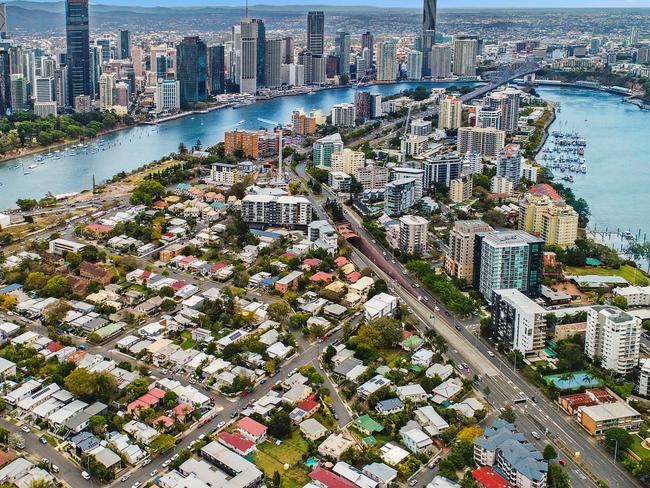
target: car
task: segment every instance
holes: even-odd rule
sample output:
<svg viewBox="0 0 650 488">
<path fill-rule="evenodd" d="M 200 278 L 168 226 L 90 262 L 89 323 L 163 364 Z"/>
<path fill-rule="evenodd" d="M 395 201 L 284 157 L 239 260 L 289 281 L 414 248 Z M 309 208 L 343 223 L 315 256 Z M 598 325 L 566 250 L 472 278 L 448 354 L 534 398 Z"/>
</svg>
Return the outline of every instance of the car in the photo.
<svg viewBox="0 0 650 488">
<path fill-rule="evenodd" d="M 412 479 L 414 480 L 409 481 L 408 485 L 412 487 L 417 485 L 418 481 L 417 479 Z"/>
<path fill-rule="evenodd" d="M 542 438 L 541 437 L 540 434 L 535 431 L 532 431 L 531 434 L 534 438 L 538 440 Z"/>
<path fill-rule="evenodd" d="M 143 462 L 142 466 L 146 466 L 152 462 L 151 458 L 146 458 Z"/>
<path fill-rule="evenodd" d="M 407 270 L 404 270 L 402 271 L 403 275 L 407 275 L 408 274 Z"/>
<path fill-rule="evenodd" d="M 396 262 L 393 258 L 391 261 L 392 264 L 396 264 Z"/>
<path fill-rule="evenodd" d="M 488 356 L 492 357 L 496 357 L 495 356 L 494 352 L 490 351 L 487 352 Z"/>
<path fill-rule="evenodd" d="M 85 471 L 82 471 L 81 474 L 82 478 L 84 478 L 86 480 L 90 480 L 91 477 L 90 474 Z"/>
<path fill-rule="evenodd" d="M 230 416 L 230 418 L 234 419 L 235 418 L 238 416 L 238 412 L 236 411 L 234 412 L 232 412 Z"/>
<path fill-rule="evenodd" d="M 205 439 L 206 435 L 204 434 L 200 434 L 202 435 L 198 436 L 197 441 L 203 441 L 201 440 Z"/>
<path fill-rule="evenodd" d="M 162 467 L 163 468 L 165 468 L 170 465 L 172 461 L 170 460 L 172 459 L 170 459 L 163 462 Z"/>
<path fill-rule="evenodd" d="M 58 466 L 54 464 L 51 465 L 51 469 L 54 473 L 58 473 L 60 470 Z"/>
<path fill-rule="evenodd" d="M 335 412 L 334 411 L 333 415 L 336 421 L 337 420 L 338 422 L 339 418 L 339 417 L 337 413 Z"/>
<path fill-rule="evenodd" d="M 131 476 L 127 474 L 120 478 L 120 482 L 126 482 L 130 477 Z"/>
<path fill-rule="evenodd" d="M 467 363 L 463 362 L 462 365 L 464 369 L 469 369 L 469 367 Z"/>
<path fill-rule="evenodd" d="M 434 306 L 434 310 L 437 312 L 441 311 L 439 310 L 441 309 L 437 306 Z"/>
<path fill-rule="evenodd" d="M 387 254 L 386 250 L 385 252 L 384 250 L 382 253 L 383 256 L 386 256 Z"/>
<path fill-rule="evenodd" d="M 179 455 L 180 454 L 174 454 L 176 455 L 172 456 L 171 460 L 174 461 L 177 459 L 178 459 Z"/>
<path fill-rule="evenodd" d="M 223 427 L 224 425 L 225 427 L 225 421 L 220 421 L 217 426 L 218 429 L 219 427 L 219 429 Z"/>
<path fill-rule="evenodd" d="M 49 459 L 44 457 L 45 458 L 42 458 L 41 462 L 46 465 L 49 465 Z"/>
<path fill-rule="evenodd" d="M 455 328 L 457 331 L 461 331 L 462 329 L 460 325 L 459 324 L 455 324 Z"/>
<path fill-rule="evenodd" d="M 43 436 L 42 436 L 40 437 L 39 438 L 39 442 L 44 445 L 48 443 L 47 439 Z"/>
<path fill-rule="evenodd" d="M 28 426 L 24 425 L 21 427 L 21 431 L 25 433 L 30 433 L 31 431 L 31 430 Z"/>
<path fill-rule="evenodd" d="M 560 465 L 565 466 L 567 464 L 567 460 L 565 459 L 560 459 L 559 462 Z"/>
<path fill-rule="evenodd" d="M 160 370 L 161 374 L 166 375 L 168 374 L 168 370 L 165 368 L 164 368 Z"/>
<path fill-rule="evenodd" d="M 141 484 L 141 482 L 135 482 L 132 486 L 131 488 L 139 488 L 139 487 Z"/>
<path fill-rule="evenodd" d="M 531 401 L 532 399 L 533 403 L 538 403 L 538 401 L 536 397 L 537 396 L 531 396 Z"/>
<path fill-rule="evenodd" d="M 458 365 L 457 363 L 457 368 L 460 370 L 464 369 L 463 368 L 463 366 L 460 362 Z"/>
<path fill-rule="evenodd" d="M 424 300 L 428 302 L 429 300 L 430 299 L 426 296 L 424 296 Z"/>
<path fill-rule="evenodd" d="M 373 239 L 372 242 L 374 244 L 376 244 L 376 240 Z"/>
<path fill-rule="evenodd" d="M 159 470 L 155 469 L 154 470 L 150 472 L 150 477 L 153 477 L 157 475 L 158 471 Z"/>
<path fill-rule="evenodd" d="M 189 382 L 190 385 L 192 385 L 196 384 L 196 380 L 194 379 L 190 379 Z"/>
<path fill-rule="evenodd" d="M 434 469 L 436 465 L 435 461 L 433 461 L 429 463 L 428 468 L 430 469 Z"/>
</svg>

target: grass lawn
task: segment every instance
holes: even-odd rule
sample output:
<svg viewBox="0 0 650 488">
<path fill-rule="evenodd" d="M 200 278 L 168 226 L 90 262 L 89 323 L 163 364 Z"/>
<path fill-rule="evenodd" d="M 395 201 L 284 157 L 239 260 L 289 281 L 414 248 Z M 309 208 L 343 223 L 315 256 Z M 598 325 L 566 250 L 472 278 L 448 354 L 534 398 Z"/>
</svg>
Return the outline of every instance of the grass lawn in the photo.
<svg viewBox="0 0 650 488">
<path fill-rule="evenodd" d="M 603 267 L 566 267 L 566 274 L 571 275 L 587 275 L 610 276 L 618 276 L 622 277 L 632 284 L 641 284 L 648 281 L 648 278 L 646 277 L 644 272 L 628 265 L 623 265 L 618 269 Z"/>
<path fill-rule="evenodd" d="M 54 437 L 48 434 L 43 434 L 43 436 L 48 442 L 52 447 L 56 448 L 58 445 L 58 440 Z"/>
<path fill-rule="evenodd" d="M 184 330 L 180 335 L 183 340 L 183 341 L 180 345 L 181 349 L 186 350 L 194 347 L 198 344 L 197 343 L 196 341 L 192 339 L 191 335 L 191 331 L 187 330 Z"/>
<path fill-rule="evenodd" d="M 302 456 L 307 450 L 308 445 L 307 441 L 302 438 L 298 429 L 295 429 L 291 438 L 284 440 L 280 445 L 276 445 L 271 441 L 266 441 L 258 446 L 258 450 L 254 455 L 254 459 L 257 466 L 264 472 L 266 476 L 272 477 L 274 472 L 277 471 L 282 475 L 282 481 L 281 486 L 284 488 L 299 488 L 303 486 L 307 483 L 309 470 L 302 462 Z M 289 465 L 289 469 L 285 471 L 284 467 L 285 463 Z"/>
<path fill-rule="evenodd" d="M 632 435 L 633 441 L 632 445 L 630 448 L 631 451 L 638 456 L 643 460 L 644 459 L 650 458 L 650 450 L 646 449 L 642 446 L 642 439 L 637 435 Z"/>
</svg>

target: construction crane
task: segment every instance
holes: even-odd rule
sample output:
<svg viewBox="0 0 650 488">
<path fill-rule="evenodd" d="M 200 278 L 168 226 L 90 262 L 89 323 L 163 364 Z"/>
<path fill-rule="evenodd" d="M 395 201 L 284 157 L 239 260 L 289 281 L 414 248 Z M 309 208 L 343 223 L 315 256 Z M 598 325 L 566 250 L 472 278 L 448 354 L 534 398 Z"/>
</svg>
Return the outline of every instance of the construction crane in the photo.
<svg viewBox="0 0 650 488">
<path fill-rule="evenodd" d="M 413 102 L 411 102 L 408 106 L 408 110 L 406 118 L 404 124 L 404 129 L 401 140 L 403 143 L 403 147 L 402 152 L 404 156 L 405 160 L 406 158 L 407 154 L 407 146 L 406 142 L 408 135 L 408 131 L 412 110 Z"/>
<path fill-rule="evenodd" d="M 276 121 L 271 120 L 259 117 L 257 117 L 257 120 L 263 123 L 274 126 L 277 129 L 279 129 L 278 152 L 278 179 L 284 179 L 283 164 L 283 127 L 281 123 Z"/>
</svg>

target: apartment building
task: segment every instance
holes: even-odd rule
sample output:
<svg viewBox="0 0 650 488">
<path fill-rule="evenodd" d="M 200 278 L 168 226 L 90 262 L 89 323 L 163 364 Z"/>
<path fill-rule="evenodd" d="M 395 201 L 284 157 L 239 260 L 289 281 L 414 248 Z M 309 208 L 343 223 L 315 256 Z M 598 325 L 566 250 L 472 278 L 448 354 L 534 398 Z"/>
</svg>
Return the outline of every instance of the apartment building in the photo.
<svg viewBox="0 0 650 488">
<path fill-rule="evenodd" d="M 608 305 L 598 305 L 590 308 L 588 312 L 585 342 L 585 354 L 593 360 L 599 360 L 602 368 L 610 370 L 622 375 L 628 374 L 638 365 L 641 330 L 641 320 L 627 313 L 616 307 Z"/>
<path fill-rule="evenodd" d="M 241 151 L 244 156 L 256 159 L 269 156 L 278 155 L 279 139 L 278 134 L 262 130 L 255 131 L 241 130 L 235 130 L 233 131 L 226 131 L 224 135 L 225 139 L 225 154 L 233 154 L 237 151 Z"/>
<path fill-rule="evenodd" d="M 343 172 L 349 175 L 355 175 L 356 171 L 364 167 L 366 162 L 365 155 L 363 152 L 346 148 L 341 151 L 333 153 L 331 156 L 331 170 Z"/>
<path fill-rule="evenodd" d="M 480 220 L 467 220 L 463 221 L 456 221 L 450 234 L 449 243 L 449 251 L 445 257 L 445 269 L 448 275 L 466 281 L 469 285 L 473 284 L 474 270 L 474 260 L 475 236 L 479 233 L 485 233 L 493 231 L 492 227 L 486 223 Z"/>
<path fill-rule="evenodd" d="M 577 238 L 579 222 L 579 214 L 562 200 L 552 200 L 548 195 L 539 195 L 527 194 L 519 204 L 520 208 L 518 228 L 543 238 L 547 245 L 557 245 L 563 247 L 570 247 L 574 245 Z"/>
<path fill-rule="evenodd" d="M 524 356 L 535 355 L 544 350 L 547 334 L 547 329 L 545 317 L 546 310 L 518 290 L 514 289 L 494 290 L 492 302 L 492 316 L 491 329 L 492 335 L 500 341 L 505 341 L 514 350 L 520 351 Z"/>
<path fill-rule="evenodd" d="M 399 218 L 399 247 L 401 251 L 410 254 L 416 254 L 421 255 L 425 253 L 427 248 L 428 232 L 428 220 L 422 217 L 411 215 L 406 215 Z"/>
<path fill-rule="evenodd" d="M 270 226 L 285 226 L 289 227 L 302 226 L 307 226 L 312 220 L 312 206 L 308 199 L 302 196 L 279 196 L 262 194 L 260 195 L 246 195 L 242 200 L 242 208 L 241 215 L 245 223 Z"/>
<path fill-rule="evenodd" d="M 496 158 L 500 150 L 504 147 L 506 134 L 503 130 L 493 128 L 461 127 L 458 131 L 458 152 L 464 154 L 471 152 L 475 152 L 479 153 L 485 158 Z"/>
</svg>

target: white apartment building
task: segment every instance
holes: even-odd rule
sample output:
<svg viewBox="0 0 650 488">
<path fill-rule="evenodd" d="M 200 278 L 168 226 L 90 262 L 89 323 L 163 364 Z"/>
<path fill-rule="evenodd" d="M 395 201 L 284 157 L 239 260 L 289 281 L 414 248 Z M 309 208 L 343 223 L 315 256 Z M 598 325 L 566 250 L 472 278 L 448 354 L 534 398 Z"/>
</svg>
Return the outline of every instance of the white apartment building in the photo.
<svg viewBox="0 0 650 488">
<path fill-rule="evenodd" d="M 421 255 L 425 253 L 427 248 L 428 230 L 428 221 L 423 217 L 411 215 L 406 215 L 399 218 L 399 246 L 400 250 L 409 254 L 417 254 Z"/>
<path fill-rule="evenodd" d="M 349 127 L 355 127 L 356 111 L 356 107 L 354 103 L 341 103 L 333 106 L 331 111 L 332 125 L 336 126 Z"/>
<path fill-rule="evenodd" d="M 501 176 L 493 176 L 490 181 L 490 189 L 491 193 L 499 194 L 512 195 L 514 190 L 514 183 L 509 179 L 505 177 Z"/>
<path fill-rule="evenodd" d="M 448 274 L 453 277 L 465 280 L 470 286 L 473 282 L 475 237 L 478 232 L 490 232 L 493 230 L 490 225 L 480 220 L 466 220 L 464 221 L 456 221 L 450 234 L 449 243 L 449 251 L 445 257 L 445 269 Z"/>
<path fill-rule="evenodd" d="M 503 130 L 491 128 L 465 127 L 461 127 L 458 131 L 458 152 L 464 154 L 471 152 L 476 152 L 481 154 L 486 158 L 496 158 L 500 150 L 504 147 L 506 134 Z"/>
<path fill-rule="evenodd" d="M 417 156 L 427 151 L 428 147 L 428 137 L 423 135 L 408 134 L 405 138 L 401 140 L 401 148 L 402 152 L 408 156 Z"/>
<path fill-rule="evenodd" d="M 308 199 L 302 196 L 279 196 L 262 194 L 260 195 L 246 195 L 242 200 L 242 219 L 249 224 L 259 224 L 273 226 L 286 226 L 290 227 L 299 226 L 306 226 L 312 221 L 312 206 Z"/>
<path fill-rule="evenodd" d="M 492 307 L 492 333 L 501 340 L 506 341 L 513 350 L 518 350 L 525 356 L 538 353 L 544 349 L 545 345 L 547 328 L 545 318 L 546 310 L 518 290 L 514 289 L 506 289 L 502 290 L 494 290 L 494 297 Z"/>
<path fill-rule="evenodd" d="M 439 118 L 439 122 L 438 127 L 442 129 L 459 129 L 462 124 L 462 101 L 458 98 L 450 95 L 443 98 L 440 103 Z"/>
<path fill-rule="evenodd" d="M 627 299 L 628 306 L 635 307 L 650 306 L 650 286 L 640 287 L 642 286 L 630 286 L 626 287 L 619 287 L 614 289 L 614 295 L 622 296 Z"/>
<path fill-rule="evenodd" d="M 361 168 L 354 172 L 355 179 L 361 184 L 364 190 L 383 189 L 388 182 L 389 178 L 389 170 L 385 167 L 372 164 Z"/>
<path fill-rule="evenodd" d="M 650 392 L 650 358 L 642 358 L 639 363 L 640 368 L 639 385 L 639 394 L 643 396 L 649 396 Z"/>
<path fill-rule="evenodd" d="M 162 80 L 157 83 L 154 102 L 156 107 L 156 112 L 159 113 L 166 111 L 176 111 L 180 110 L 180 82 L 172 80 Z"/>
<path fill-rule="evenodd" d="M 622 375 L 629 373 L 638 364 L 641 332 L 641 320 L 627 313 L 616 307 L 607 305 L 601 305 L 590 308 L 588 312 L 585 346 L 585 353 L 593 360 L 600 360 L 601 366 Z"/>
</svg>

